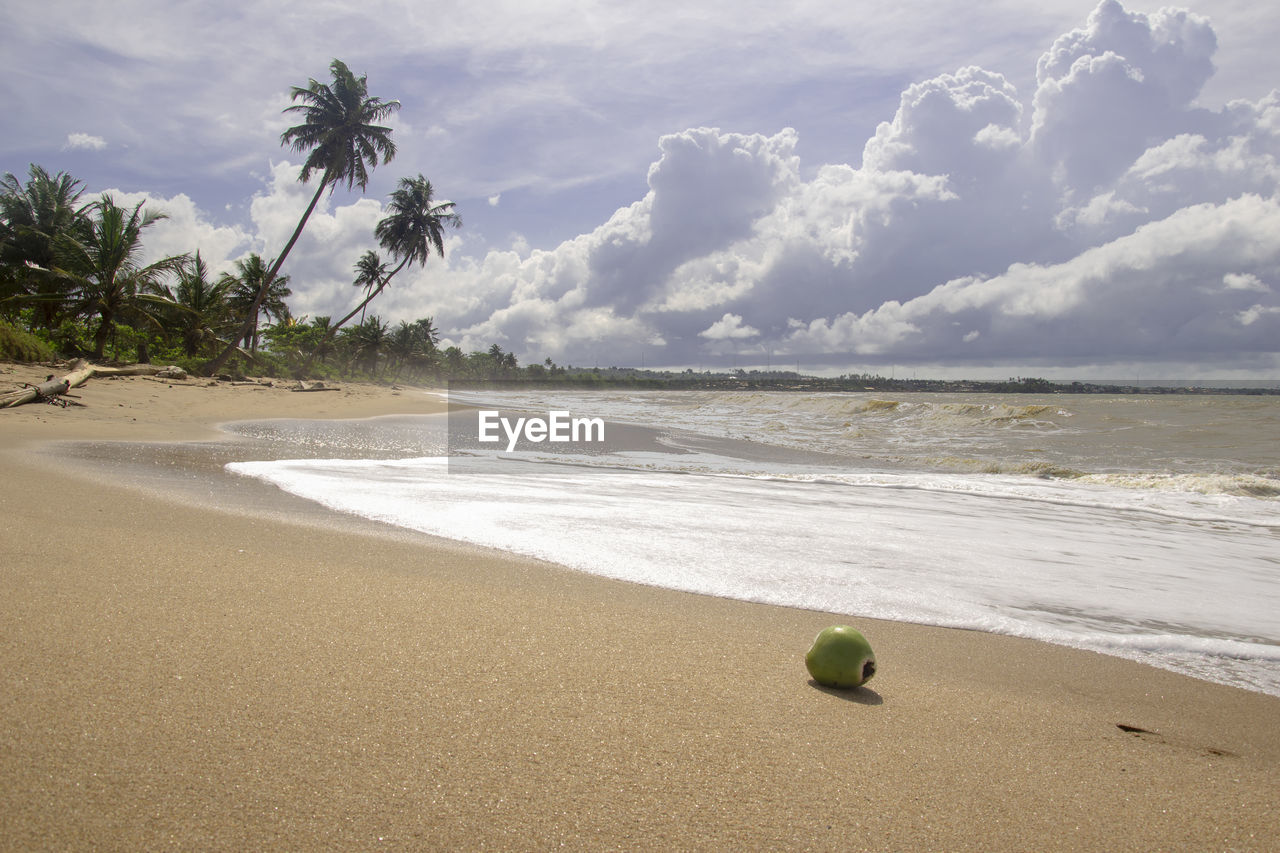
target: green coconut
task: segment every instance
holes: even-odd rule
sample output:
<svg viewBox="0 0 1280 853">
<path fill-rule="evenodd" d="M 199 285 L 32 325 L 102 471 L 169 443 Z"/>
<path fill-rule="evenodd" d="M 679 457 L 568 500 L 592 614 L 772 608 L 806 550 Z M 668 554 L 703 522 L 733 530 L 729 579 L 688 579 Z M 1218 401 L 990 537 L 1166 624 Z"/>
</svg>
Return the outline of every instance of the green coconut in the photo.
<svg viewBox="0 0 1280 853">
<path fill-rule="evenodd" d="M 854 628 L 846 625 L 837 625 L 826 628 L 819 633 L 805 657 L 806 667 L 815 681 L 824 686 L 840 688 L 852 688 L 862 685 L 875 674 L 876 666 L 874 652 L 863 634 Z"/>
</svg>

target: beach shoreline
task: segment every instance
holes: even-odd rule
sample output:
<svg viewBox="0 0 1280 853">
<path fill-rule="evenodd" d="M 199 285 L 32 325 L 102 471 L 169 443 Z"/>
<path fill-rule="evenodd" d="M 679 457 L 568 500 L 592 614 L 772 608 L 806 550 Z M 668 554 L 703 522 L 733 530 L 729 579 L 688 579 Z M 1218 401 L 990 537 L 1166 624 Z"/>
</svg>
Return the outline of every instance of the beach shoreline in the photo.
<svg viewBox="0 0 1280 853">
<path fill-rule="evenodd" d="M 30 448 L 51 441 L 203 441 L 218 438 L 217 423 L 262 418 L 350 418 L 443 412 L 443 401 L 419 390 L 350 385 L 331 393 L 137 378 L 92 381 L 78 391 L 81 407 L 28 406 L 1 412 L 0 666 L 6 685 L 0 709 L 0 848 L 388 848 L 721 847 L 793 849 L 1275 849 L 1274 791 L 1280 788 L 1280 700 L 1093 653 L 968 631 L 856 619 L 876 647 L 881 670 L 866 689 L 845 693 L 817 688 L 804 671 L 802 656 L 817 630 L 848 617 L 719 599 L 597 578 L 540 562 L 417 535 L 282 515 L 269 518 L 204 508 L 54 464 Z M 29 381 L 40 369 L 5 364 L 0 382 Z"/>
</svg>

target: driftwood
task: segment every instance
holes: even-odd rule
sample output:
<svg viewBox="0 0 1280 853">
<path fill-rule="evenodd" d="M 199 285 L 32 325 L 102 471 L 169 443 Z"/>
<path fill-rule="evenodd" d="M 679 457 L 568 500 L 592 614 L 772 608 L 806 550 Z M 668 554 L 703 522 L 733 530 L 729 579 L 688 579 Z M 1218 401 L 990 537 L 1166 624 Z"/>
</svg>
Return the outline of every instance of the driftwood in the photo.
<svg viewBox="0 0 1280 853">
<path fill-rule="evenodd" d="M 71 365 L 71 371 L 60 379 L 50 378 L 40 384 L 19 389 L 0 395 L 0 408 L 7 408 L 37 401 L 53 401 L 94 377 L 129 376 L 152 376 L 173 379 L 186 379 L 186 372 L 176 366 L 160 367 L 149 365 L 138 365 L 127 367 L 106 367 L 92 365 L 83 360 L 78 360 Z"/>
<path fill-rule="evenodd" d="M 326 385 L 321 381 L 309 382 L 298 380 L 297 386 L 289 390 L 297 392 L 339 391 L 340 388 Z"/>
</svg>

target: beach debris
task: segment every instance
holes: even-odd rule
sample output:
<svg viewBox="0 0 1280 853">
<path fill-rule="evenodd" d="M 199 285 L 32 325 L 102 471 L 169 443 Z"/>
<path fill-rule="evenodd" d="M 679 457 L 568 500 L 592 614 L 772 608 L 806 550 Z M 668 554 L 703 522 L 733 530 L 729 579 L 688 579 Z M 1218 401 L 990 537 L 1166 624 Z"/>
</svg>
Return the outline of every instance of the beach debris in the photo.
<svg viewBox="0 0 1280 853">
<path fill-rule="evenodd" d="M 330 386 L 326 385 L 323 381 L 316 381 L 310 382 L 298 380 L 296 387 L 289 389 L 296 392 L 336 391 L 340 391 L 340 387 Z"/>
<path fill-rule="evenodd" d="M 824 629 L 818 634 L 805 657 L 806 668 L 817 683 L 825 687 L 848 688 L 858 687 L 870 679 L 876 672 L 876 663 L 873 650 L 863 634 L 851 626 L 835 625 Z"/>
<path fill-rule="evenodd" d="M 78 387 L 91 378 L 129 376 L 156 376 L 164 374 L 169 378 L 186 378 L 186 372 L 175 366 L 159 367 L 152 365 L 134 365 L 123 367 L 108 367 L 92 365 L 81 358 L 69 365 L 71 371 L 58 380 L 51 375 L 43 382 L 36 385 L 29 385 L 0 395 L 0 408 L 9 408 L 37 401 L 57 402 L 72 389 Z"/>
</svg>

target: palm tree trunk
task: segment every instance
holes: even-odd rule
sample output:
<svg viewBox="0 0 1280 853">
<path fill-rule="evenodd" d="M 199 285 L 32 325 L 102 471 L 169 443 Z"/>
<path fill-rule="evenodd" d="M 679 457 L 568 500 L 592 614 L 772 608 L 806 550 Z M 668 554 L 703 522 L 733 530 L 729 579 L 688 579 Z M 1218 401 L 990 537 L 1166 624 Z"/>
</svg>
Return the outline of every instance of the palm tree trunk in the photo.
<svg viewBox="0 0 1280 853">
<path fill-rule="evenodd" d="M 113 314 L 104 310 L 100 316 L 100 321 L 94 335 L 94 358 L 98 361 L 102 361 L 105 356 L 105 349 L 112 327 Z"/>
<path fill-rule="evenodd" d="M 291 250 L 299 238 L 318 202 L 321 195 L 330 183 L 330 177 L 326 174 L 295 229 L 291 237 L 266 274 L 256 297 L 247 314 L 247 318 L 239 333 L 225 349 L 211 361 L 204 365 L 201 370 L 204 375 L 212 375 L 220 370 L 236 349 L 240 341 L 244 340 L 251 332 L 261 306 L 273 281 Z"/>
</svg>

